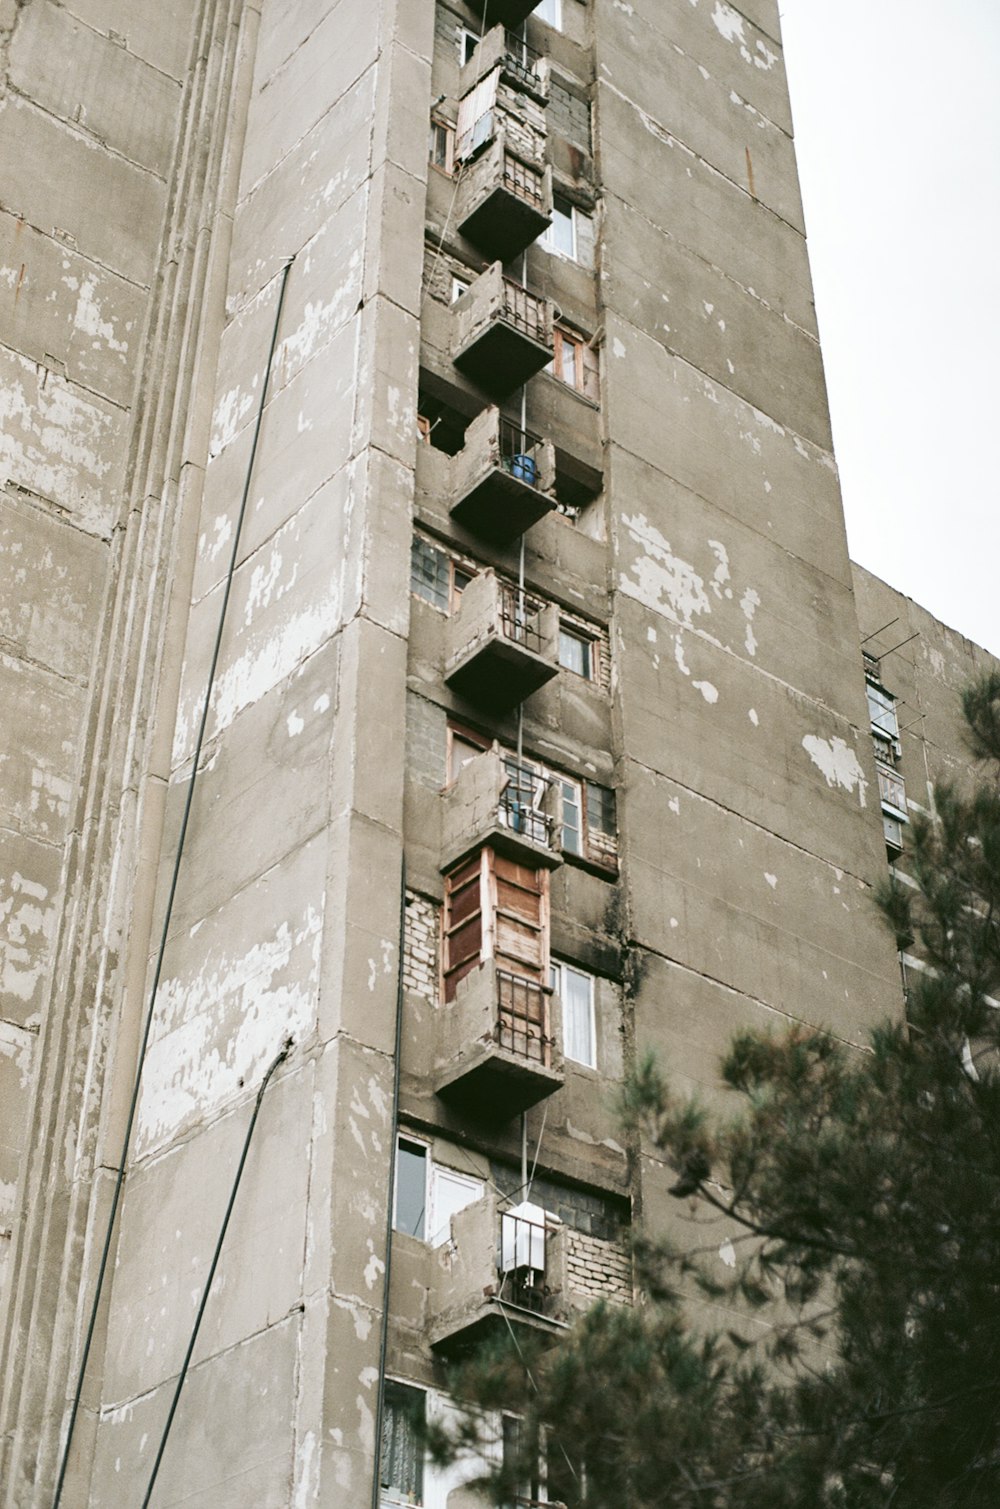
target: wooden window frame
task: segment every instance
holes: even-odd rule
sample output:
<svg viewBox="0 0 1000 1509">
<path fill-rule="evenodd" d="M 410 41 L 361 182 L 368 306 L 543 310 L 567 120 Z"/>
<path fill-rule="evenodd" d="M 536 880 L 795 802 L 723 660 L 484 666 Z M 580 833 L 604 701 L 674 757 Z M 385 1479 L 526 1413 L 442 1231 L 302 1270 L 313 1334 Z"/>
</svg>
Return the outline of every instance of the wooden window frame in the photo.
<svg viewBox="0 0 1000 1509">
<path fill-rule="evenodd" d="M 455 159 L 456 129 L 454 123 L 438 116 L 431 116 L 428 159 L 429 165 L 445 176 L 455 177 Z M 444 164 L 437 161 L 435 150 L 435 134 L 438 130 L 444 133 Z"/>
<path fill-rule="evenodd" d="M 596 405 L 600 398 L 587 392 L 588 371 L 584 353 L 589 351 L 596 361 L 596 355 L 587 336 L 556 323 L 553 330 L 553 358 L 547 369 L 553 377 L 588 402 Z M 567 347 L 573 350 L 573 382 L 568 381 L 564 375 L 564 352 Z M 595 365 L 594 369 L 595 387 L 599 386 L 599 374 Z"/>
</svg>

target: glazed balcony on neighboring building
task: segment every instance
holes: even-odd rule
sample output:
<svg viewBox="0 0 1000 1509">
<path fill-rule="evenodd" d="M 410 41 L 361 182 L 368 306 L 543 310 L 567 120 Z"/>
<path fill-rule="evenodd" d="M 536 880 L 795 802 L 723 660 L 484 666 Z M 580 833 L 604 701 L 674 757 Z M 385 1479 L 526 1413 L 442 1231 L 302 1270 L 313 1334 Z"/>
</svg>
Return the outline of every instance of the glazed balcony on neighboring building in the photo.
<svg viewBox="0 0 1000 1509">
<path fill-rule="evenodd" d="M 555 454 L 553 445 L 501 416 L 495 406 L 490 406 L 467 428 L 463 448 L 452 460 L 453 499 L 450 509 L 451 516 L 464 527 L 493 544 L 509 544 L 556 506 L 555 488 L 556 478 Z"/>
<path fill-rule="evenodd" d="M 500 130 L 484 151 L 464 168 L 457 187 L 455 217 L 461 234 L 487 256 L 507 263 L 538 239 L 551 223 L 553 211 L 551 167 L 530 164 L 510 150 L 507 132 Z"/>
<path fill-rule="evenodd" d="M 459 860 L 484 844 L 526 866 L 554 868 L 561 863 L 561 826 L 562 796 L 558 784 L 528 764 L 518 763 L 516 756 L 502 754 L 497 744 L 463 763 L 453 783 L 443 793 L 442 871 L 450 870 Z"/>
<path fill-rule="evenodd" d="M 454 323 L 453 360 L 456 367 L 492 397 L 505 397 L 554 360 L 553 309 L 551 303 L 504 276 L 501 261 L 497 261 L 474 281 L 469 289 L 451 306 Z"/>
<path fill-rule="evenodd" d="M 459 98 L 463 97 L 495 68 L 500 66 L 502 82 L 510 85 L 526 94 L 544 108 L 549 96 L 548 66 L 545 58 L 516 33 L 499 24 L 492 27 L 480 40 L 461 72 L 459 86 Z"/>
<path fill-rule="evenodd" d="M 512 1207 L 492 1192 L 452 1216 L 450 1242 L 437 1250 L 430 1288 L 428 1343 L 440 1356 L 460 1355 L 495 1333 L 518 1327 L 553 1337 L 566 1326 L 574 1308 L 566 1272 L 567 1229 L 538 1206 L 526 1201 Z"/>
<path fill-rule="evenodd" d="M 438 1009 L 435 1091 L 452 1106 L 471 1110 L 486 1120 L 507 1121 L 559 1089 L 564 1082 L 558 996 L 537 979 L 501 968 L 490 958 L 459 979 L 451 998 Z"/>
<path fill-rule="evenodd" d="M 474 577 L 462 591 L 460 606 L 447 622 L 444 679 L 453 692 L 496 714 L 507 711 L 552 679 L 558 672 L 559 616 L 556 604 L 544 604 L 510 584 L 499 581 L 493 571 L 486 570 Z"/>
</svg>

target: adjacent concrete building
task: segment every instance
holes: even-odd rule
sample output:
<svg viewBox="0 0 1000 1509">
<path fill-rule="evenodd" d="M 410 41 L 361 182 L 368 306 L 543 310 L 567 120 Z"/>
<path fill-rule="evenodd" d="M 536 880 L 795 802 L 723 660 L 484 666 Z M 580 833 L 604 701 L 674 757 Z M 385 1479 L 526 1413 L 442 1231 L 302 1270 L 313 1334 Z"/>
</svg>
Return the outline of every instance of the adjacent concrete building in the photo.
<svg viewBox="0 0 1000 1509">
<path fill-rule="evenodd" d="M 956 691 L 991 659 L 848 561 L 802 220 L 775 0 L 172 0 L 0 0 L 0 130 L 7 148 L 0 198 L 0 840 L 0 1505 L 19 1509 L 52 1504 L 88 1328 L 158 953 L 163 951 L 127 1164 L 61 1495 L 73 1508 L 141 1503 L 263 1075 L 291 1039 L 269 1087 L 152 1503 L 214 1509 L 473 1503 L 461 1475 L 424 1471 L 409 1434 L 412 1410 L 441 1409 L 440 1361 L 496 1325 L 557 1330 L 596 1294 L 630 1302 L 629 1224 L 670 1219 L 669 1172 L 619 1134 L 613 1091 L 638 1049 L 657 1048 L 679 1079 L 717 1095 L 715 1063 L 734 1028 L 800 1019 L 860 1043 L 876 1017 L 901 1003 L 899 962 L 870 897 L 934 777 L 962 767 Z M 562 1486 L 542 1474 L 523 1501 L 558 1501 Z"/>
</svg>

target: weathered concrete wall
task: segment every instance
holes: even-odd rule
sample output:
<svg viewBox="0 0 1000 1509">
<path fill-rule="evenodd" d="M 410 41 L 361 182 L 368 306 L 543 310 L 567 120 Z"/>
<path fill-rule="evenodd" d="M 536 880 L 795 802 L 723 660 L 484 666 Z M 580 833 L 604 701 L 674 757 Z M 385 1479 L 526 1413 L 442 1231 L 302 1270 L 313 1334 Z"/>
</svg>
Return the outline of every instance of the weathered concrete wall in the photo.
<svg viewBox="0 0 1000 1509">
<path fill-rule="evenodd" d="M 893 946 L 871 906 L 871 887 L 886 865 L 871 771 L 856 616 L 811 292 L 776 14 L 718 5 L 664 6 L 652 0 L 627 5 L 594 8 L 596 153 L 604 185 L 601 273 L 604 408 L 616 669 L 615 735 L 621 781 L 623 910 L 630 953 L 634 1043 L 658 1050 L 677 1082 L 719 1095 L 717 1061 L 735 1029 L 800 1019 L 860 1042 L 874 1017 L 900 1004 Z M 665 1175 L 651 1159 L 644 1164 L 640 1196 L 654 1223 L 671 1209 Z"/>
</svg>

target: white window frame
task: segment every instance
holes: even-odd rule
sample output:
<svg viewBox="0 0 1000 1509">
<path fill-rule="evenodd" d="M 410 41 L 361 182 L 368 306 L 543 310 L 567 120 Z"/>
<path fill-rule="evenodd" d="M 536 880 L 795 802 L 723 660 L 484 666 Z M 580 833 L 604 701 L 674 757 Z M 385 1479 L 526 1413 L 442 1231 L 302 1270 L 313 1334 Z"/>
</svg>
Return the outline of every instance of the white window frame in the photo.
<svg viewBox="0 0 1000 1509">
<path fill-rule="evenodd" d="M 541 0 L 532 14 L 532 19 L 540 21 L 558 31 L 563 31 L 563 23 L 562 0 Z M 542 15 L 542 5 L 551 9 L 551 16 Z"/>
<path fill-rule="evenodd" d="M 420 1469 L 420 1482 L 419 1497 L 408 1496 L 401 1498 L 390 1489 L 383 1486 L 381 1481 L 383 1444 L 380 1440 L 377 1444 L 377 1469 L 379 1476 L 379 1503 L 382 1509 L 420 1509 L 427 1503 L 427 1472 L 428 1466 L 426 1449 L 423 1453 Z M 426 1420 L 430 1397 L 428 1391 L 420 1385 L 402 1379 L 386 1378 L 386 1386 L 391 1385 L 423 1396 L 424 1419 Z"/>
<path fill-rule="evenodd" d="M 597 1070 L 596 986 L 596 977 L 575 965 L 554 958 L 550 963 L 550 980 L 553 990 L 559 995 L 562 1006 L 563 1032 L 563 1049 L 564 1057 L 587 1068 Z M 590 1044 L 590 1058 L 580 1057 L 569 1051 L 569 1035 L 567 1031 L 567 993 L 562 988 L 567 972 L 587 982 L 589 999 L 589 1019 L 588 1028 Z"/>
<path fill-rule="evenodd" d="M 565 260 L 579 262 L 579 221 L 581 213 L 564 195 L 553 194 L 553 219 L 541 237 L 539 244 L 549 253 Z M 568 205 L 571 249 L 567 252 L 556 244 L 554 233 L 555 217 L 558 212 L 556 206 L 558 199 Z"/>
<path fill-rule="evenodd" d="M 426 1240 L 431 1247 L 440 1247 L 450 1240 L 452 1217 L 484 1197 L 485 1193 L 484 1181 L 432 1161 L 430 1172 L 429 1218 L 425 1223 Z M 449 1186 L 454 1190 L 462 1189 L 470 1196 L 460 1204 L 453 1206 L 450 1200 L 447 1220 L 441 1215 L 445 1204 L 442 1190 Z"/>
<path fill-rule="evenodd" d="M 568 670 L 589 682 L 594 682 L 597 678 L 597 668 L 598 642 L 596 637 L 572 624 L 561 621 L 559 625 L 559 641 L 557 649 L 557 658 L 560 668 Z M 581 672 L 562 659 L 562 648 L 563 636 L 585 647 L 586 653 L 586 669 Z"/>
<path fill-rule="evenodd" d="M 480 40 L 480 35 L 468 27 L 459 26 L 458 31 L 457 44 L 460 67 L 465 66 L 471 59 Z M 466 46 L 471 39 L 472 45 L 466 56 Z"/>
<path fill-rule="evenodd" d="M 395 1147 L 396 1164 L 394 1174 L 392 1227 L 394 1232 L 399 1231 L 404 1235 L 414 1236 L 414 1240 L 426 1240 L 430 1214 L 431 1171 L 432 1165 L 431 1146 L 425 1140 L 400 1131 L 396 1136 Z M 397 1223 L 398 1219 L 398 1203 L 400 1187 L 399 1168 L 399 1156 L 400 1146 L 404 1143 L 423 1150 L 425 1169 L 423 1215 L 423 1236 L 418 1236 L 401 1230 Z"/>
<path fill-rule="evenodd" d="M 451 302 L 453 304 L 466 293 L 469 291 L 472 285 L 471 280 L 466 280 L 454 275 L 452 277 Z"/>
</svg>

